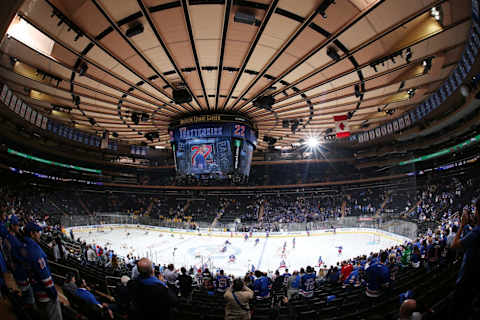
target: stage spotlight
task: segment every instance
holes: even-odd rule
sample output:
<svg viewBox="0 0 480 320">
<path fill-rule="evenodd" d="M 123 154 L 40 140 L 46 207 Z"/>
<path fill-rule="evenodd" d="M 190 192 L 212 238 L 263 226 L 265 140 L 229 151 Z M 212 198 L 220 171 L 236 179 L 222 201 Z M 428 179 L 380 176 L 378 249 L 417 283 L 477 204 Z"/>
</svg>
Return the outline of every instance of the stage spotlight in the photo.
<svg viewBox="0 0 480 320">
<path fill-rule="evenodd" d="M 79 67 L 78 71 L 80 76 L 84 76 L 88 69 L 88 65 L 84 62 L 82 62 Z"/>
<path fill-rule="evenodd" d="M 340 59 L 340 55 L 338 53 L 336 48 L 332 46 L 331 46 L 327 48 L 327 56 L 328 56 L 332 59 L 336 61 L 339 61 Z"/>
<path fill-rule="evenodd" d="M 305 145 L 310 148 L 316 148 L 320 143 L 319 139 L 316 137 L 310 137 L 305 141 Z"/>
<path fill-rule="evenodd" d="M 361 95 L 360 87 L 357 83 L 354 87 L 355 93 L 355 97 L 359 98 Z"/>
<path fill-rule="evenodd" d="M 143 23 L 137 22 L 135 23 L 127 29 L 125 35 L 129 38 L 133 37 L 139 34 L 143 33 L 144 29 Z"/>
<path fill-rule="evenodd" d="M 411 48 L 407 48 L 406 50 L 406 54 L 405 58 L 407 63 L 410 63 L 412 57 L 412 53 Z"/>
<path fill-rule="evenodd" d="M 136 125 L 138 125 L 140 120 L 139 117 L 138 113 L 134 112 L 132 112 L 131 117 L 132 122 Z"/>
<path fill-rule="evenodd" d="M 409 99 L 413 98 L 415 94 L 416 89 L 414 88 L 412 88 L 408 90 L 407 93 L 409 95 Z"/>
</svg>

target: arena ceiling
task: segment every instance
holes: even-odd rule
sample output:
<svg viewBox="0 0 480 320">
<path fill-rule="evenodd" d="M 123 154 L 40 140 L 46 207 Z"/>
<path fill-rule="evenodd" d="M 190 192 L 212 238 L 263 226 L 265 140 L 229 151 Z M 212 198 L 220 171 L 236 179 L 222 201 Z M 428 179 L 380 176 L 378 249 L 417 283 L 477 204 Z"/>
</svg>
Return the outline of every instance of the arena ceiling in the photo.
<svg viewBox="0 0 480 320">
<path fill-rule="evenodd" d="M 117 139 L 134 144 L 146 142 L 150 145 L 168 147 L 169 139 L 167 128 L 172 119 L 196 113 L 238 113 L 246 115 L 257 125 L 259 132 L 259 148 L 266 148 L 265 135 L 276 138 L 278 146 L 289 146 L 311 135 L 324 136 L 334 128 L 333 116 L 349 114 L 352 134 L 389 120 L 418 105 L 446 79 L 460 59 L 470 26 L 471 0 L 440 1 L 424 0 L 312 0 L 179 0 L 25 0 L 0 47 L 0 78 L 28 103 L 54 118 L 86 131 L 101 133 L 106 130 Z M 182 85 L 193 95 L 192 102 L 179 105 L 173 102 L 171 89 Z M 253 101 L 263 95 L 273 95 L 275 102 L 270 110 L 253 106 Z M 141 23 L 144 32 L 127 37 L 127 30 L 134 31 Z M 145 133 L 159 132 L 159 139 L 146 140 Z M 131 120 L 134 113 L 141 116 L 137 124 Z"/>
</svg>

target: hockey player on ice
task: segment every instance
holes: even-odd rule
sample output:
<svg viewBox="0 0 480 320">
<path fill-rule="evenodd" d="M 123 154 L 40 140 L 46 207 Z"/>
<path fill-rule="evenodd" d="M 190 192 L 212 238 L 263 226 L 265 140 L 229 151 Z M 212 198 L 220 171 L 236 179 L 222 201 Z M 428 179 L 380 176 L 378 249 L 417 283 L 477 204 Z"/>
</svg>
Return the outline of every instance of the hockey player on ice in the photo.
<svg viewBox="0 0 480 320">
<path fill-rule="evenodd" d="M 338 249 L 338 254 L 339 256 L 342 255 L 343 248 L 344 247 L 340 246 L 335 247 Z"/>
</svg>

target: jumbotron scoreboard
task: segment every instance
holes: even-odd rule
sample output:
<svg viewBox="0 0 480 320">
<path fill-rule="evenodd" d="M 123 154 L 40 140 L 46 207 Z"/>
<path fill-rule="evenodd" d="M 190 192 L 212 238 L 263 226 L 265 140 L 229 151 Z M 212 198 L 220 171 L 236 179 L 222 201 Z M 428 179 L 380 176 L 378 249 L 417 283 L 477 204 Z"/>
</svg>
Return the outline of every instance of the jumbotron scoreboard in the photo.
<svg viewBox="0 0 480 320">
<path fill-rule="evenodd" d="M 257 132 L 251 122 L 243 117 L 234 115 L 199 115 L 178 120 L 170 124 L 169 132 L 177 175 L 193 175 L 204 180 L 210 177 L 225 178 L 232 174 L 249 175 L 252 156 L 257 143 Z"/>
</svg>

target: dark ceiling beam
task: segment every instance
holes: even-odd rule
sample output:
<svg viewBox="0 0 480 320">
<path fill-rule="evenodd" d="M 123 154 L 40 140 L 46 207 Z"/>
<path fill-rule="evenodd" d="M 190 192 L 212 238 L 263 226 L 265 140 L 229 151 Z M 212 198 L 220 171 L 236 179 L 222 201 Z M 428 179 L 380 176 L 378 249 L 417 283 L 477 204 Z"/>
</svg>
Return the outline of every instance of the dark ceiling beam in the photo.
<svg viewBox="0 0 480 320">
<path fill-rule="evenodd" d="M 180 78 L 183 83 L 184 83 L 186 88 L 197 104 L 201 109 L 201 105 L 185 79 L 181 70 L 178 66 L 170 51 L 162 37 L 157 26 L 153 20 L 151 16 L 151 12 L 147 8 L 142 0 L 136 0 L 142 12 L 150 26 L 154 34 L 171 63 L 174 68 L 176 73 Z"/>
<path fill-rule="evenodd" d="M 23 78 L 27 81 L 31 81 L 40 85 L 56 91 L 59 91 L 69 95 L 73 92 L 62 87 L 58 87 L 48 83 L 38 81 L 30 78 L 23 75 L 7 69 L 4 66 L 0 65 L 0 69 L 6 69 L 2 72 L 9 72 L 13 73 L 19 77 Z M 104 111 L 110 111 L 115 112 L 117 108 L 117 103 L 108 100 L 102 99 L 97 96 L 91 96 L 85 93 L 79 93 L 74 91 L 73 93 L 81 98 L 86 98 L 94 100 L 99 101 L 106 104 L 111 105 L 111 109 L 107 109 Z M 152 112 L 156 109 L 154 105 L 142 106 L 127 102 L 133 106 L 128 106 L 128 108 L 134 111 L 143 112 Z M 85 87 L 84 90 L 90 90 L 96 93 L 104 95 L 105 93 L 101 91 L 90 89 L 89 87 Z M 107 114 L 109 113 L 104 113 L 99 110 L 94 111 L 90 110 L 88 111 L 95 112 L 102 114 Z M 58 97 L 61 99 L 65 99 L 71 102 L 69 98 Z M 68 79 L 60 79 L 64 81 L 68 83 Z M 39 91 L 38 89 L 31 87 L 28 88 Z M 111 96 L 112 99 L 118 99 L 118 97 Z M 52 94 L 44 92 L 46 94 L 52 96 Z M 20 61 L 23 63 L 28 65 L 26 62 Z M 16 85 L 22 86 L 22 84 L 18 84 Z M 168 118 L 168 115 L 163 117 Z M 84 105 L 83 101 L 81 105 Z"/>
<path fill-rule="evenodd" d="M 145 83 L 147 83 L 150 85 L 163 95 L 169 100 L 171 99 L 166 92 L 159 88 L 149 80 L 140 75 L 127 64 L 123 61 L 114 55 L 106 48 L 101 44 L 97 38 L 94 38 L 90 35 L 86 33 L 77 26 L 74 22 L 69 20 L 50 0 L 44 0 L 54 11 L 64 16 L 61 19 L 68 20 L 69 24 L 76 27 L 77 29 L 82 31 L 83 36 L 84 36 L 91 42 L 84 50 L 79 58 L 80 58 L 90 63 L 92 61 L 89 59 L 87 60 L 85 56 L 88 52 L 95 45 L 120 64 L 139 78 Z M 164 104 L 172 106 L 170 103 L 157 98 L 159 100 Z M 122 30 L 117 30 L 121 36 L 125 37 L 121 31 Z M 131 88 L 136 88 L 136 85 L 132 85 Z M 110 23 L 112 28 L 114 28 L 114 24 Z M 96 6 L 98 4 L 93 0 L 92 0 Z M 111 21 L 106 17 L 107 21 Z M 105 33 L 106 29 L 104 32 L 100 33 L 101 34 Z M 111 71 L 106 73 L 111 74 Z M 57 43 L 59 41 L 55 40 Z"/>
<path fill-rule="evenodd" d="M 288 39 L 269 61 L 255 77 L 243 91 L 238 97 L 235 101 L 229 108 L 234 109 L 237 104 L 254 86 L 266 73 L 273 65 L 283 54 L 304 30 L 308 27 L 319 13 L 318 8 L 316 8 L 302 23 L 296 30 Z"/>
<path fill-rule="evenodd" d="M 215 111 L 218 107 L 218 103 L 220 92 L 221 82 L 223 70 L 223 65 L 224 55 L 228 29 L 231 10 L 233 0 L 227 0 L 224 9 L 224 16 L 222 34 L 221 44 L 220 51 L 218 66 L 217 83 L 216 87 L 215 104 Z"/>
<path fill-rule="evenodd" d="M 339 112 L 333 109 L 348 107 L 356 104 L 356 102 L 348 102 L 345 103 L 325 108 L 314 113 L 315 116 L 326 116 L 333 115 Z M 364 103 L 375 100 L 387 98 L 398 93 L 407 92 L 409 88 L 406 88 L 402 90 L 380 95 L 363 100 Z M 431 85 L 443 82 L 447 78 L 442 78 L 431 82 L 425 83 L 415 87 L 416 89 L 420 89 L 427 88 Z M 376 104 L 366 105 L 365 104 L 360 107 L 359 110 L 377 107 L 384 106 L 386 103 L 380 103 Z M 338 98 L 334 98 L 325 100 L 320 103 L 312 103 L 316 106 L 326 103 L 338 100 Z M 270 119 L 263 117 L 259 117 L 263 123 L 270 121 L 274 121 L 274 119 Z M 389 86 L 393 84 L 376 86 L 373 90 L 381 89 Z M 305 114 L 309 111 L 305 109 L 308 106 L 299 106 L 296 108 L 301 108 L 305 110 L 300 113 Z M 353 94 L 346 94 L 341 97 L 342 99 L 355 96 Z M 290 110 L 285 110 L 277 113 L 280 115 L 283 113 L 294 111 L 295 109 Z M 290 117 L 295 118 L 295 113 L 287 116 Z M 405 101 L 400 99 L 400 101 L 392 102 L 390 103 L 395 103 Z M 319 113 L 319 111 L 323 112 L 327 111 L 329 113 Z M 330 119 L 330 125 L 332 122 Z M 252 118 L 255 120 L 256 118 Z"/>
<path fill-rule="evenodd" d="M 207 109 L 210 110 L 210 105 L 208 99 L 208 95 L 206 91 L 205 84 L 203 79 L 202 72 L 199 61 L 198 54 L 196 49 L 195 40 L 193 35 L 193 31 L 190 19 L 187 0 L 181 0 L 184 15 L 187 31 L 188 29 L 189 38 L 193 56 L 200 81 L 204 98 L 206 103 Z"/>
<path fill-rule="evenodd" d="M 369 81 L 377 79 L 388 75 L 392 73 L 421 63 L 426 57 L 420 57 L 420 58 L 413 60 L 408 63 L 396 66 L 391 69 L 376 73 L 373 75 L 364 79 L 365 83 Z M 308 96 L 311 100 L 351 87 L 360 82 L 355 81 L 314 95 Z M 447 48 L 442 49 L 430 55 L 433 56 L 446 53 L 452 50 L 454 50 L 465 45 L 465 41 Z M 279 106 L 274 110 L 280 113 L 283 112 L 283 109 L 301 102 L 305 99 L 298 99 L 298 100 L 287 103 L 283 105 Z M 401 83 L 401 81 L 396 82 L 390 82 L 387 84 L 369 89 L 366 91 L 371 91 L 392 85 L 392 84 Z M 261 112 L 264 110 L 260 110 L 252 113 L 253 117 L 266 115 L 269 113 Z M 337 97 L 337 99 L 342 99 L 347 96 Z M 311 90 L 313 88 L 306 88 L 305 91 Z M 298 106 L 292 107 L 297 108 Z M 318 85 L 314 85 L 315 87 Z"/>
<path fill-rule="evenodd" d="M 407 92 L 409 88 L 405 88 L 405 89 L 382 95 L 373 97 L 372 98 L 364 99 L 362 105 L 359 109 L 371 107 L 378 105 L 365 105 L 367 102 L 381 98 L 385 98 L 390 96 L 395 95 L 401 92 Z M 280 116 L 286 112 L 291 112 L 297 110 L 303 113 L 307 111 L 306 108 L 310 106 L 307 105 L 296 105 L 286 109 L 281 110 L 276 110 Z M 311 102 L 315 106 L 319 106 L 323 104 L 355 96 L 355 94 L 346 94 L 341 96 L 335 97 L 327 100 L 323 100 L 320 102 Z M 323 108 L 322 111 L 331 110 L 335 113 L 335 109 L 349 106 L 353 106 L 358 102 L 349 102 L 329 107 Z M 379 90 L 401 82 L 400 81 L 396 83 L 390 83 L 374 87 L 369 90 L 370 91 Z M 444 80 L 443 78 L 441 79 L 426 83 L 415 87 L 417 89 L 425 87 L 429 85 L 437 83 Z M 264 114 L 257 117 L 253 116 L 252 119 L 256 120 L 257 119 L 264 121 L 268 115 Z M 378 106 L 383 106 L 386 104 L 381 102 Z M 314 116 L 323 115 L 318 113 L 314 113 Z M 306 111 L 301 111 L 300 109 L 304 109 Z M 292 114 L 293 119 L 295 114 Z"/>
<path fill-rule="evenodd" d="M 157 70 L 153 65 L 140 51 L 130 40 L 122 31 L 117 24 L 109 15 L 100 4 L 97 0 L 91 0 L 96 7 L 99 11 L 109 23 L 122 38 L 131 48 L 147 65 L 157 76 L 169 86 L 173 88 L 170 82 L 164 77 L 162 73 Z M 173 100 L 171 96 L 166 92 L 163 89 L 159 88 L 151 81 L 137 73 L 127 64 L 119 59 L 124 67 L 125 67 L 145 82 L 149 84 L 166 97 L 171 100 Z M 94 43 L 107 53 L 109 50 L 105 48 L 100 43 Z M 182 105 L 179 105 L 186 110 L 190 109 Z M 189 106 L 191 108 L 190 111 L 194 111 L 193 107 Z"/>
<path fill-rule="evenodd" d="M 247 55 L 246 55 L 242 64 L 228 93 L 222 108 L 225 109 L 239 81 L 242 76 L 245 69 L 264 31 L 270 19 L 274 13 L 278 5 L 279 0 L 273 0 L 270 5 L 266 13 L 256 34 L 254 39 L 249 48 Z"/>
<path fill-rule="evenodd" d="M 286 97 L 279 98 L 277 102 L 278 103 L 314 89 L 345 76 L 358 71 L 362 69 L 370 66 L 371 61 L 370 61 L 355 68 L 346 71 L 340 74 L 335 75 L 335 76 L 310 86 L 301 90 L 297 92 L 294 92 Z M 437 32 L 433 33 L 426 37 L 418 40 L 398 50 L 398 51 L 408 49 L 406 48 L 412 47 L 437 36 L 468 21 L 471 19 L 465 18 L 443 28 Z M 411 63 L 402 65 L 379 73 L 372 76 L 368 78 L 371 79 L 377 78 L 381 76 L 386 75 L 391 71 L 396 71 L 409 65 L 412 64 L 412 60 Z M 437 52 L 433 55 L 449 51 L 458 47 L 465 44 L 465 42 L 458 43 L 459 44 L 442 49 Z M 348 85 L 345 85 L 337 88 L 331 89 L 335 91 L 343 89 L 349 86 L 353 86 L 362 82 L 356 81 Z M 415 60 L 416 61 L 421 61 L 428 56 L 424 56 Z M 286 88 L 281 91 L 283 91 L 290 88 Z M 378 58 L 373 59 L 377 60 Z"/>
<path fill-rule="evenodd" d="M 61 67 L 72 72 L 74 71 L 73 67 L 69 66 L 63 62 L 53 59 L 52 58 L 34 50 L 16 39 L 12 37 L 6 41 L 14 41 L 22 45 L 25 49 L 40 55 L 47 60 L 52 63 L 56 64 Z M 73 84 L 86 90 L 94 92 L 97 94 L 112 98 L 117 100 L 121 97 L 96 88 L 92 87 L 79 82 L 74 81 Z M 128 92 L 102 80 L 92 76 L 88 74 L 82 76 L 98 83 L 111 88 L 117 91 L 121 94 L 127 94 Z M 147 108 L 155 105 L 156 103 L 152 101 L 146 100 L 142 97 L 131 93 L 128 93 L 133 97 L 146 103 L 145 105 L 132 102 L 133 101 L 127 101 L 128 104 L 135 105 L 139 107 Z M 0 49 L 0 53 L 11 57 L 18 58 L 18 56 L 14 56 L 1 50 Z M 175 112 L 168 108 L 164 108 L 163 111 L 175 114 Z M 19 59 L 20 62 L 24 63 L 36 68 L 36 66 L 29 64 L 32 62 L 27 62 Z M 68 79 L 62 79 L 62 81 L 68 82 Z"/>
<path fill-rule="evenodd" d="M 89 64 L 92 65 L 110 76 L 132 88 L 135 88 L 135 85 L 124 79 L 114 74 L 110 71 L 106 69 L 92 60 L 86 57 L 82 54 L 73 49 L 62 41 L 51 35 L 40 26 L 32 20 L 19 12 L 19 16 L 33 26 L 42 33 L 42 34 L 51 39 L 57 44 L 77 57 L 82 59 Z M 154 95 L 153 95 L 147 91 L 140 88 L 136 88 L 139 91 L 157 101 L 162 104 L 167 103 Z M 174 106 L 168 103 L 166 104 L 178 112 L 180 111 Z M 73 71 L 75 71 L 72 67 L 68 67 Z M 116 57 L 110 56 L 114 59 Z M 144 99 L 138 98 L 142 101 Z M 128 94 L 132 94 L 129 91 Z M 120 63 L 117 59 L 116 61 Z"/>
<path fill-rule="evenodd" d="M 333 61 L 322 67 L 311 72 L 307 76 L 293 82 L 274 93 L 271 95 L 276 95 L 283 91 L 288 89 L 312 77 L 317 74 L 350 57 L 355 53 L 383 37 L 387 35 L 423 14 L 429 11 L 433 7 L 440 5 L 448 0 L 440 0 L 430 4 L 416 13 L 402 20 L 393 26 L 388 28 L 384 31 L 356 48 L 349 51 L 348 54 L 345 54 L 338 60 Z M 383 0 L 379 0 L 379 1 L 371 5 L 359 14 L 342 28 L 336 32 L 322 44 L 312 50 L 284 72 L 276 79 L 254 96 L 261 95 L 272 86 L 277 83 L 304 63 L 310 58 L 336 40 L 353 26 L 374 10 L 385 1 Z M 242 109 L 248 104 L 254 100 L 251 97 L 236 110 Z"/>
</svg>

